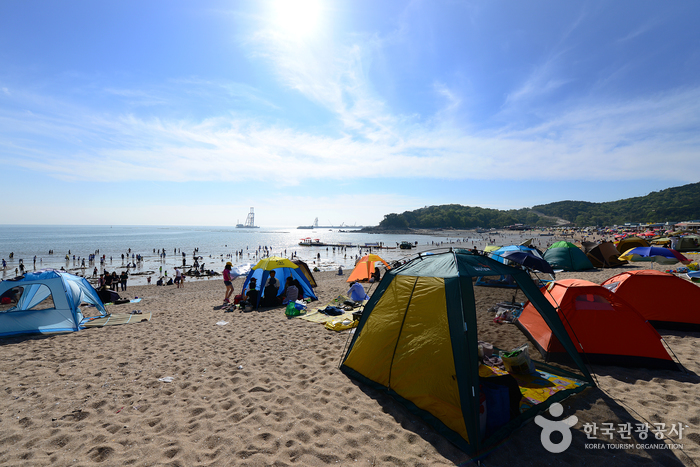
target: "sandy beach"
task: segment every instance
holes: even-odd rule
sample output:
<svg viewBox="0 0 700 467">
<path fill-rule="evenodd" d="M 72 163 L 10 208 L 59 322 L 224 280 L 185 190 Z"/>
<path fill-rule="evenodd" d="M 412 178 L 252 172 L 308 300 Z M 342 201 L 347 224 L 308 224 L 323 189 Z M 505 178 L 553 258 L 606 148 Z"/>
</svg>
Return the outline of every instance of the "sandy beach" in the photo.
<svg viewBox="0 0 700 467">
<path fill-rule="evenodd" d="M 319 324 L 285 316 L 283 307 L 249 312 L 224 312 L 221 306 L 225 288 L 220 280 L 188 281 L 183 288 L 148 286 L 129 287 L 122 297 L 142 297 L 142 302 L 107 306 L 111 313 L 127 313 L 136 309 L 153 313 L 149 322 L 89 329 L 63 335 L 18 337 L 0 340 L 0 365 L 5 393 L 0 404 L 0 464 L 11 466 L 139 465 L 208 466 L 246 465 L 253 466 L 397 465 L 406 466 L 465 465 L 472 460 L 397 402 L 345 376 L 337 368 L 350 333 L 329 331 Z M 578 417 L 571 446 L 561 454 L 550 454 L 540 443 L 541 428 L 529 421 L 487 455 L 484 465 L 601 465 L 692 465 L 700 460 L 700 365 L 695 355 L 700 334 L 660 331 L 688 373 L 607 366 L 592 366 L 599 386 L 564 401 L 565 414 Z M 676 434 L 664 440 L 621 439 L 620 434 L 588 440 L 583 423 L 639 424 L 644 422 L 687 425 L 680 437 Z M 477 303 L 480 332 L 502 345 L 515 347 L 527 341 L 514 325 L 495 325 L 486 310 L 499 301 L 511 298 L 513 291 L 480 287 Z M 321 307 L 347 290 L 346 277 L 330 272 L 316 273 L 318 302 L 311 303 L 310 309 Z M 557 278 L 576 277 L 599 282 L 628 268 L 649 268 L 647 264 L 588 272 L 560 273 Z M 664 442 L 683 445 L 674 449 L 661 449 Z M 244 278 L 233 281 L 238 294 Z M 591 443 L 606 444 L 593 449 Z M 171 376 L 172 382 L 158 381 Z"/>
</svg>

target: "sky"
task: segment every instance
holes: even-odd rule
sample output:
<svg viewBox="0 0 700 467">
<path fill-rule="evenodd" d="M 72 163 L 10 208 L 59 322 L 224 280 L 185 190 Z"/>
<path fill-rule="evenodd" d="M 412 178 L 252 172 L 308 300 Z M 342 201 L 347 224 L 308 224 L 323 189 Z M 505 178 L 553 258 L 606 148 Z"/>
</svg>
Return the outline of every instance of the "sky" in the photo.
<svg viewBox="0 0 700 467">
<path fill-rule="evenodd" d="M 613 201 L 700 181 L 700 2 L 590 1 L 327 0 L 232 1 L 118 0 L 49 2 L 42 0 L 4 0 L 0 2 L 0 157 L 3 194 L 0 224 L 236 225 L 254 207 L 257 226 L 309 226 L 317 217 L 320 224 L 377 225 L 386 215 L 442 203 L 501 209 L 516 209 L 563 200 Z"/>
</svg>

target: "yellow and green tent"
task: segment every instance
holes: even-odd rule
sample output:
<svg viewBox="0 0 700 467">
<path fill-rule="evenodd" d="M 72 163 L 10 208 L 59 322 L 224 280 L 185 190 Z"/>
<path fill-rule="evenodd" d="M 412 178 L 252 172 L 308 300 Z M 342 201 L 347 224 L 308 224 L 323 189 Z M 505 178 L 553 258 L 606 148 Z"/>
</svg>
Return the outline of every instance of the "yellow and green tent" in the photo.
<svg viewBox="0 0 700 467">
<path fill-rule="evenodd" d="M 595 384 L 552 305 L 542 294 L 527 272 L 465 250 L 455 250 L 439 254 L 419 256 L 406 264 L 387 272 L 365 307 L 358 326 L 339 367 L 345 374 L 392 396 L 428 423 L 455 445 L 469 454 L 477 454 L 505 438 L 526 420 L 545 410 L 549 405 Z M 577 377 L 581 384 L 575 388 L 557 391 L 544 401 L 527 409 L 485 439 L 480 426 L 480 389 L 476 311 L 472 277 L 511 275 L 563 345 L 580 374 L 575 374 L 537 362 L 537 368 L 547 367 L 549 372 Z"/>
</svg>

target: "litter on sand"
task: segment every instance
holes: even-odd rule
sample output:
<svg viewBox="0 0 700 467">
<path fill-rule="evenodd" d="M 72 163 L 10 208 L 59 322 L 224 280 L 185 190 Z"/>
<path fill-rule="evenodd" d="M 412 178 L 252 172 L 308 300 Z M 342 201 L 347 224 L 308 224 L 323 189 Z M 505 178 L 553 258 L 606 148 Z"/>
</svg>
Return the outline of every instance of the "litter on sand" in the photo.
<svg viewBox="0 0 700 467">
<path fill-rule="evenodd" d="M 226 321 L 220 321 L 215 324 L 221 326 L 228 324 L 228 322 Z"/>
<path fill-rule="evenodd" d="M 169 383 L 173 381 L 175 379 L 172 377 L 167 376 L 169 377 L 163 377 L 158 379 L 158 381 L 162 382 L 166 382 Z"/>
</svg>

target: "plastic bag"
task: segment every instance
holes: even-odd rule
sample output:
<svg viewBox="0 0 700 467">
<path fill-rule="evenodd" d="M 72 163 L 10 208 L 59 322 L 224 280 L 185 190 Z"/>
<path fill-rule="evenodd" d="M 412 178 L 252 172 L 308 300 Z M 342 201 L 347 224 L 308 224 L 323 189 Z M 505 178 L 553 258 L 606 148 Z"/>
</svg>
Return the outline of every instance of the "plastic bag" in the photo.
<svg viewBox="0 0 700 467">
<path fill-rule="evenodd" d="M 290 302 L 289 304 L 288 302 L 285 312 L 286 316 L 291 316 L 289 317 L 298 316 L 301 314 L 301 310 L 300 310 L 296 307 L 294 302 Z"/>
<path fill-rule="evenodd" d="M 535 372 L 535 367 L 529 355 L 529 348 L 528 344 L 525 344 L 509 352 L 501 352 L 500 355 L 506 370 L 510 373 L 517 374 L 531 374 Z"/>
</svg>

